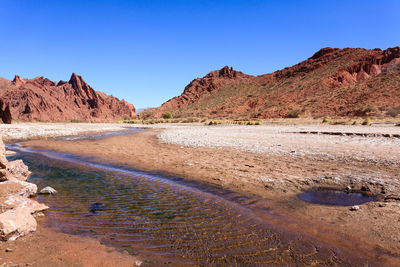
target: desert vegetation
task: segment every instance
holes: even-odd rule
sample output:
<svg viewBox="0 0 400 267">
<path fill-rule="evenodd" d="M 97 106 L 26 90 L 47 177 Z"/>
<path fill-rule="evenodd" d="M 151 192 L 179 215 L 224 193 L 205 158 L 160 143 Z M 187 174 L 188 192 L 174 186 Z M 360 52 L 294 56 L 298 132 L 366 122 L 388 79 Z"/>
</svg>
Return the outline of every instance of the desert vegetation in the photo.
<svg viewBox="0 0 400 267">
<path fill-rule="evenodd" d="M 146 119 L 138 120 L 140 119 L 127 120 L 123 120 L 119 122 L 121 123 L 132 124 L 152 124 L 175 123 L 202 123 L 205 125 L 219 125 L 223 124 L 230 125 L 260 125 L 264 122 L 261 119 L 257 120 L 251 120 L 247 119 L 243 120 L 238 120 L 220 119 L 215 120 L 206 118 L 202 118 L 190 117 L 191 118 L 187 118 L 161 119 Z"/>
</svg>

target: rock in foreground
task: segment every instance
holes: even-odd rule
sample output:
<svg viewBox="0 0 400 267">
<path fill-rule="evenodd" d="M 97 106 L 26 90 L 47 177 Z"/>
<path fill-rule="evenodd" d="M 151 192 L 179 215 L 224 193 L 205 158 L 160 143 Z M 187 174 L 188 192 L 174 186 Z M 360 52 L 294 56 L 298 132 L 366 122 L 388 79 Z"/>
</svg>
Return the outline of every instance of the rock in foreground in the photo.
<svg viewBox="0 0 400 267">
<path fill-rule="evenodd" d="M 21 159 L 19 160 L 8 162 L 5 156 L 5 150 L 1 135 L 0 137 L 0 210 L 4 212 L 0 214 L 0 241 L 14 240 L 15 239 L 36 230 L 37 224 L 34 215 L 39 212 L 46 210 L 48 207 L 30 198 L 31 197 L 36 195 L 37 189 L 36 185 L 26 181 L 31 173 Z"/>
<path fill-rule="evenodd" d="M 37 224 L 35 219 L 27 209 L 21 207 L 17 207 L 17 208 L 9 210 L 5 212 L 0 214 L 0 240 L 5 241 L 10 240 L 14 240 L 19 237 L 27 234 L 36 230 Z"/>
</svg>

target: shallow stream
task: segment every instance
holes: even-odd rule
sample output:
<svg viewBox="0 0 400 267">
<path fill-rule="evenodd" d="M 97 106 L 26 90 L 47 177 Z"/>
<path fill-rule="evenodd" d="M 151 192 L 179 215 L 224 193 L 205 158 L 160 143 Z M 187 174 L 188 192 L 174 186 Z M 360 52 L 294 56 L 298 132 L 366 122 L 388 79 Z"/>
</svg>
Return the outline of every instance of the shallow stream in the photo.
<svg viewBox="0 0 400 267">
<path fill-rule="evenodd" d="M 70 234 L 84 235 L 97 238 L 107 245 L 139 255 L 158 265 L 163 264 L 185 265 L 189 264 L 243 266 L 263 266 L 271 264 L 308 265 L 315 263 L 326 265 L 337 264 L 343 265 L 350 264 L 352 260 L 341 255 L 335 246 L 307 239 L 301 235 L 283 231 L 268 222 L 268 211 L 264 211 L 264 216 L 258 216 L 251 208 L 251 200 L 243 196 L 218 188 L 195 186 L 176 179 L 145 173 L 127 168 L 98 162 L 89 158 L 82 158 L 66 154 L 36 150 L 32 148 L 24 148 L 14 144 L 7 147 L 20 153 L 9 159 L 22 159 L 33 173 L 29 180 L 42 188 L 46 186 L 54 187 L 59 193 L 53 196 L 38 196 L 38 200 L 47 204 L 50 208 L 46 215 L 48 224 Z M 364 260 L 361 253 L 356 260 L 360 263 Z M 286 223 L 283 217 L 282 224 Z"/>
</svg>

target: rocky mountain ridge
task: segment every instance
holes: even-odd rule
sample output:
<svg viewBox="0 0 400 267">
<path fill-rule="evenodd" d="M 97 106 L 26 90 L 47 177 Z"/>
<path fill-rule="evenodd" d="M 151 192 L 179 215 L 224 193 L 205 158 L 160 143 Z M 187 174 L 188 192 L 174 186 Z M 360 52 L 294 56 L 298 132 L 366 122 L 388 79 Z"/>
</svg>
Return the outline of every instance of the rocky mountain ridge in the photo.
<svg viewBox="0 0 400 267">
<path fill-rule="evenodd" d="M 169 111 L 177 117 L 205 117 L 253 118 L 306 117 L 331 116 L 335 117 L 348 116 L 363 116 L 377 114 L 384 114 L 393 109 L 400 107 L 400 47 L 389 48 L 385 50 L 375 49 L 347 48 L 343 49 L 326 47 L 318 51 L 308 59 L 293 66 L 268 74 L 256 76 L 247 75 L 226 66 L 219 70 L 211 72 L 203 77 L 194 79 L 190 84 L 186 86 L 182 94 L 167 101 L 161 107 L 147 110 L 140 116 L 153 117 L 160 117 L 164 112 Z"/>
<path fill-rule="evenodd" d="M 68 122 L 71 121 L 106 122 L 119 120 L 123 118 L 131 118 L 135 116 L 136 112 L 134 106 L 127 102 L 101 92 L 96 91 L 84 81 L 82 77 L 73 73 L 69 81 L 60 81 L 57 83 L 43 77 L 39 77 L 31 79 L 23 79 L 16 75 L 12 81 L 2 78 L 0 81 L 0 115 L 5 123 L 9 123 L 12 119 L 20 121 Z"/>
</svg>

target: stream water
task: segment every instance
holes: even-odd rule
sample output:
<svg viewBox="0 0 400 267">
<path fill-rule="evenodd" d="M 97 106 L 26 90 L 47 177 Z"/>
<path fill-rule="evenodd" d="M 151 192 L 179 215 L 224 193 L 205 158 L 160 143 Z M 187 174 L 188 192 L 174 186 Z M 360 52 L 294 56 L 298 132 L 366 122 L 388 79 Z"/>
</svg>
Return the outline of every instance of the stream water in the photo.
<svg viewBox="0 0 400 267">
<path fill-rule="evenodd" d="M 38 196 L 38 200 L 51 207 L 46 214 L 48 224 L 70 234 L 84 235 L 97 238 L 107 245 L 150 259 L 157 264 L 191 265 L 196 264 L 201 265 L 258 266 L 273 265 L 349 264 L 348 259 L 341 258 L 333 246 L 307 240 L 300 235 L 278 230 L 269 223 L 264 217 L 256 216 L 250 207 L 240 202 L 249 203 L 249 199 L 238 194 L 224 193 L 222 189 L 213 189 L 207 190 L 186 184 L 176 180 L 157 175 L 153 175 L 130 169 L 97 162 L 93 159 L 78 157 L 66 154 L 36 150 L 32 148 L 24 148 L 14 144 L 7 147 L 19 153 L 9 159 L 22 159 L 33 173 L 29 180 L 42 188 L 46 186 L 53 186 L 59 193 L 53 196 Z M 356 259 L 362 263 L 363 257 Z"/>
</svg>

